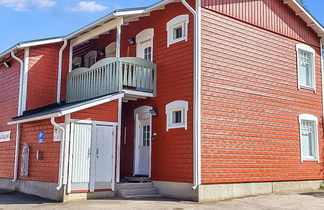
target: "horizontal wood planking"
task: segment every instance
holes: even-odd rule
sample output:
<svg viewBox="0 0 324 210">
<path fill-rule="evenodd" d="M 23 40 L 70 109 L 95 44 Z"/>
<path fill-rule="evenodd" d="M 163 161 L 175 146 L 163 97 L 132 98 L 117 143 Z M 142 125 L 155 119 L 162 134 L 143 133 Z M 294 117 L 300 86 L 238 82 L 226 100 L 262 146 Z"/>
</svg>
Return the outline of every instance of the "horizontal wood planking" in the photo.
<svg viewBox="0 0 324 210">
<path fill-rule="evenodd" d="M 15 124 L 10 126 L 6 124 L 14 117 L 17 116 L 18 110 L 18 97 L 19 93 L 20 71 L 20 64 L 16 61 L 12 59 L 7 59 L 6 61 L 11 63 L 11 67 L 9 69 L 3 65 L 0 66 L 0 132 L 11 131 L 10 140 L 9 142 L 0 142 L 0 178 L 5 178 L 9 179 L 13 178 L 13 177 L 15 150 L 16 130 Z M 16 55 L 21 59 L 23 59 L 23 51 L 19 51 Z"/>
<path fill-rule="evenodd" d="M 202 0 L 202 6 L 206 8 L 217 12 L 246 22 L 279 34 L 317 46 L 318 45 L 316 33 L 309 28 L 301 18 L 297 17 L 295 13 L 287 6 L 283 2 L 283 0 Z"/>
<path fill-rule="evenodd" d="M 316 86 L 317 92 L 297 88 L 297 71 L 296 44 L 300 43 L 293 37 L 289 38 L 251 25 L 206 9 L 202 9 L 202 29 L 203 33 L 202 42 L 202 183 L 219 183 L 244 182 L 303 180 L 322 179 L 324 167 L 319 163 L 313 161 L 301 163 L 300 158 L 300 148 L 298 115 L 303 113 L 312 114 L 319 118 L 319 136 L 321 160 L 323 160 L 322 88 L 321 77 L 319 40 L 310 29 L 305 36 L 317 39 L 317 46 L 312 46 L 316 51 Z"/>
</svg>

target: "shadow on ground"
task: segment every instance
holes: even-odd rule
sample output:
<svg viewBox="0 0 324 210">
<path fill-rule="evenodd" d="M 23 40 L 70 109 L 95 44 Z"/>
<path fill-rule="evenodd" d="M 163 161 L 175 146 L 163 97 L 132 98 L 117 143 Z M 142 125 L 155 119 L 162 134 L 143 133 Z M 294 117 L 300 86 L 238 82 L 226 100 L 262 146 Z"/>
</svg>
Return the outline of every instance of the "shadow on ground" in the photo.
<svg viewBox="0 0 324 210">
<path fill-rule="evenodd" d="M 307 192 L 303 193 L 299 193 L 299 195 L 305 195 L 312 196 L 318 198 L 324 198 L 324 192 Z"/>
<path fill-rule="evenodd" d="M 32 195 L 28 195 L 17 192 L 12 192 L 0 191 L 0 204 L 4 204 L 8 205 L 13 204 L 42 204 L 57 203 L 57 202 L 52 200 L 46 199 L 36 196 Z"/>
</svg>

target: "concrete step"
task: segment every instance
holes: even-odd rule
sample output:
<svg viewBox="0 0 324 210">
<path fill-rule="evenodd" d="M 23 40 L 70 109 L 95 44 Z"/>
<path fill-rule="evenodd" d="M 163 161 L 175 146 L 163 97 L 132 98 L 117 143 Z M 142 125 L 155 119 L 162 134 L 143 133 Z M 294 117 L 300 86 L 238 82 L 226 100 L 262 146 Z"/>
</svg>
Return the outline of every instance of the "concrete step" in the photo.
<svg viewBox="0 0 324 210">
<path fill-rule="evenodd" d="M 132 182 L 141 183 L 151 182 L 151 179 L 148 177 L 143 177 L 136 176 L 132 177 L 125 177 L 125 178 L 128 182 Z"/>
<path fill-rule="evenodd" d="M 136 189 L 143 188 L 141 189 L 148 188 L 152 188 L 153 186 L 154 185 L 150 182 L 145 182 L 147 183 L 121 183 L 117 184 L 117 190 L 130 189 Z"/>
<path fill-rule="evenodd" d="M 134 196 L 149 195 L 158 194 L 158 193 L 157 189 L 152 187 L 153 188 L 135 189 L 124 189 L 119 191 L 119 195 L 123 197 L 128 196 Z"/>
<path fill-rule="evenodd" d="M 123 198 L 129 199 L 136 198 L 140 198 L 138 199 L 143 198 L 159 198 L 163 197 L 162 195 L 158 194 L 151 194 L 147 195 L 139 195 L 127 196 L 123 196 Z"/>
</svg>

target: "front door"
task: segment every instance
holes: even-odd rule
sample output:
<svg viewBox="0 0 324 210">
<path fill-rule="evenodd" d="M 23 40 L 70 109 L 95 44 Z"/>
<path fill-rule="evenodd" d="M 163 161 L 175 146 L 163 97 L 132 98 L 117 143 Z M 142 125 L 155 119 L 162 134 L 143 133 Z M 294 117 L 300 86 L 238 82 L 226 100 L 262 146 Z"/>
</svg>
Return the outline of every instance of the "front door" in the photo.
<svg viewBox="0 0 324 210">
<path fill-rule="evenodd" d="M 150 121 L 149 119 L 146 119 L 142 120 L 138 120 L 137 144 L 138 150 L 137 148 L 138 158 L 137 164 L 138 162 L 136 175 L 141 175 L 148 176 L 149 174 L 150 154 L 150 143 L 151 145 L 150 138 L 150 129 L 151 131 L 150 125 Z"/>
</svg>

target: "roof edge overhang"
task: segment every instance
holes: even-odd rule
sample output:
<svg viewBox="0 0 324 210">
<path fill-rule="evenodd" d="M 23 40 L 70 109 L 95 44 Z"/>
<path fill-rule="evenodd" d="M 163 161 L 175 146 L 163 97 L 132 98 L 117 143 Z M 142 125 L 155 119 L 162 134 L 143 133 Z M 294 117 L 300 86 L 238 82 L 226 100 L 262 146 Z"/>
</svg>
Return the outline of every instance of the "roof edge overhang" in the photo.
<svg viewBox="0 0 324 210">
<path fill-rule="evenodd" d="M 105 96 L 88 101 L 75 104 L 51 112 L 40 114 L 35 114 L 28 117 L 23 117 L 12 118 L 14 119 L 6 124 L 10 125 L 14 125 L 18 124 L 25 123 L 42 120 L 53 118 L 60 117 L 80 111 L 109 102 L 114 100 L 123 98 L 124 97 L 124 93 L 117 93 L 117 94 Z"/>
<path fill-rule="evenodd" d="M 324 26 L 313 16 L 311 14 L 307 9 L 298 2 L 298 0 L 283 0 L 283 2 L 289 6 L 294 11 L 296 15 L 303 19 L 306 23 L 308 27 L 310 27 L 317 33 L 320 38 L 324 38 Z"/>
</svg>

